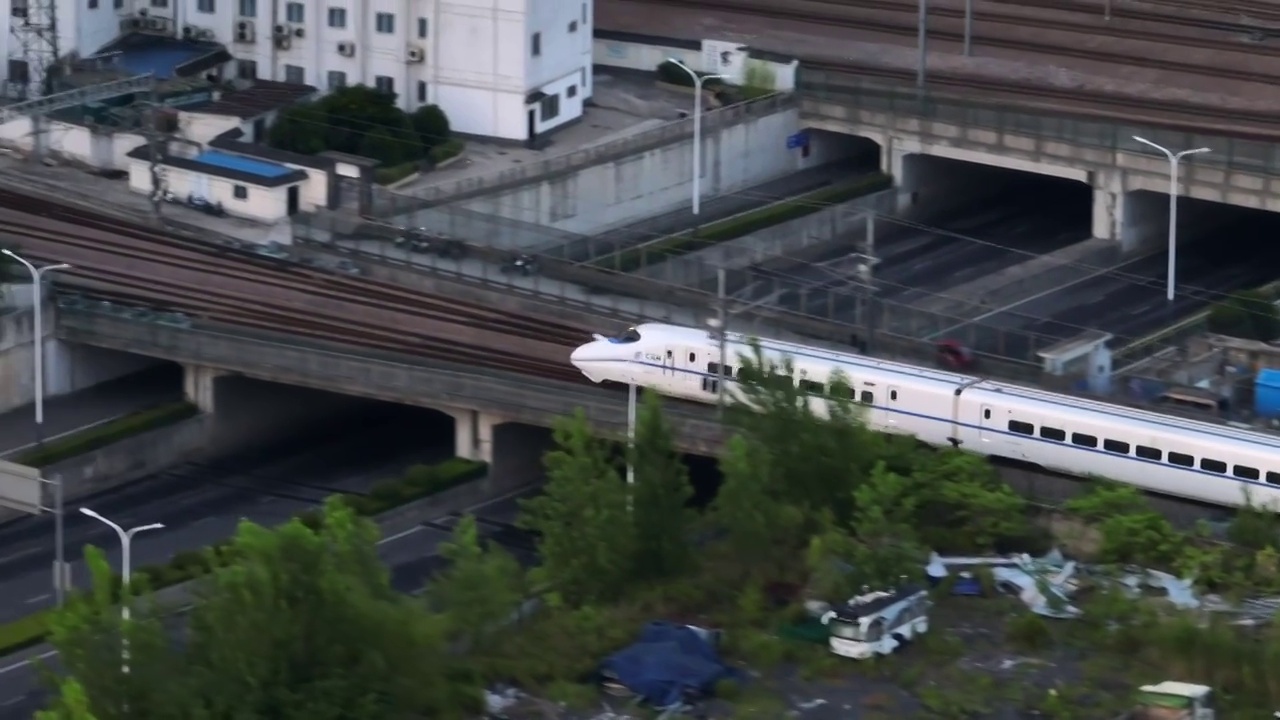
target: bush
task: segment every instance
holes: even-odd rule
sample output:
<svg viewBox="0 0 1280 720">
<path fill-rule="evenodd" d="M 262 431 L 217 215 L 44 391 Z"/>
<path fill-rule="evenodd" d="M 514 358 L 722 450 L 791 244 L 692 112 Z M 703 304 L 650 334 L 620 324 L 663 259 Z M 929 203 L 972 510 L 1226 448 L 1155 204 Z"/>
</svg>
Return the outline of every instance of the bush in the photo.
<svg viewBox="0 0 1280 720">
<path fill-rule="evenodd" d="M 451 128 L 447 116 L 438 105 L 428 105 L 420 108 L 412 113 L 409 117 L 410 122 L 425 148 L 432 149 L 450 141 Z"/>
<path fill-rule="evenodd" d="M 659 82 L 686 87 L 694 87 L 694 82 L 689 72 L 683 65 L 668 60 L 657 66 L 656 71 Z M 704 88 L 709 88 L 719 85 L 723 85 L 723 81 L 718 78 L 710 78 L 703 81 Z M 697 75 L 705 78 L 712 73 L 698 72 Z"/>
<path fill-rule="evenodd" d="M 486 463 L 458 458 L 453 458 L 433 466 L 415 465 L 408 469 L 402 479 L 380 482 L 369 496 L 346 495 L 344 499 L 356 513 L 366 516 L 374 516 L 408 503 L 455 487 L 482 476 L 488 467 Z M 135 571 L 132 578 L 135 588 L 156 590 L 200 578 L 218 567 L 224 567 L 234 562 L 234 551 L 230 541 L 222 541 L 202 551 L 186 551 L 178 553 L 166 564 L 142 567 Z M 7 654 L 41 643 L 48 634 L 46 613 L 37 613 L 0 626 L 0 654 Z M 308 510 L 295 516 L 295 520 L 312 529 L 319 529 L 323 515 L 317 510 Z M 118 595 L 121 580 L 118 576 L 113 579 L 113 592 Z"/>
<path fill-rule="evenodd" d="M 131 437 L 193 417 L 200 412 L 196 406 L 185 401 L 141 411 L 49 442 L 39 449 L 21 454 L 13 461 L 29 467 L 42 468 L 64 460 L 86 454 Z"/>
<path fill-rule="evenodd" d="M 653 264 L 694 252 L 820 211 L 831 205 L 841 203 L 885 189 L 892 185 L 892 176 L 876 174 L 847 183 L 832 185 L 793 199 L 776 203 L 757 210 L 706 225 L 688 233 L 664 238 L 602 258 L 594 263 L 598 267 L 624 272 L 631 272 Z"/>
<path fill-rule="evenodd" d="M 447 161 L 461 154 L 465 148 L 464 142 L 455 138 L 451 138 L 432 148 L 429 152 L 429 158 L 433 164 L 438 165 Z"/>
<path fill-rule="evenodd" d="M 375 182 L 380 185 L 390 185 L 409 177 L 420 170 L 420 162 L 415 160 L 397 165 L 386 167 L 380 167 L 375 170 Z"/>
</svg>

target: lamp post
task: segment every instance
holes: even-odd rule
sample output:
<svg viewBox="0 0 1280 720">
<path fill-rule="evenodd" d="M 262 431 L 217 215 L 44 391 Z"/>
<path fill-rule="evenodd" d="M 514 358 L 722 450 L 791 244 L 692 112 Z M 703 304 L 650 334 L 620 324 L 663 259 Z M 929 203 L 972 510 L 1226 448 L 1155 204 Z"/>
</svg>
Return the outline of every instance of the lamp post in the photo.
<svg viewBox="0 0 1280 720">
<path fill-rule="evenodd" d="M 122 574 L 121 605 L 122 633 L 121 669 L 123 674 L 130 673 L 129 662 L 128 643 L 125 626 L 130 619 L 129 596 L 128 592 L 131 576 L 131 544 L 133 536 L 137 533 L 165 528 L 164 524 L 156 523 L 135 527 L 127 530 L 96 512 L 83 506 L 79 511 L 85 515 L 100 521 L 113 529 L 118 535 L 122 550 Z"/>
<path fill-rule="evenodd" d="M 66 264 L 58 264 L 38 268 L 7 248 L 2 253 L 23 265 L 31 274 L 34 317 L 34 384 L 35 438 L 36 450 L 41 448 L 43 440 L 43 414 L 44 384 L 42 294 L 44 273 L 71 268 Z M 54 582 L 56 602 L 60 607 L 65 601 L 65 572 L 63 510 L 63 483 L 60 476 L 54 483 L 55 545 L 55 556 Z"/>
<path fill-rule="evenodd" d="M 1168 303 L 1175 299 L 1176 263 L 1177 218 L 1177 206 L 1179 191 L 1179 165 L 1182 158 L 1187 156 L 1204 153 L 1211 152 L 1210 148 L 1204 147 L 1178 152 L 1174 152 L 1147 139 L 1134 135 L 1133 139 L 1157 150 L 1164 154 L 1169 161 L 1170 170 L 1168 246 L 1167 287 L 1166 295 Z"/>
<path fill-rule="evenodd" d="M 702 89 L 705 81 L 711 79 L 722 79 L 726 76 L 716 74 L 700 75 L 682 62 L 671 57 L 668 61 L 685 70 L 690 76 L 694 83 L 695 95 L 695 102 L 693 120 L 693 182 L 692 213 L 696 216 L 700 211 L 701 142 Z"/>
</svg>

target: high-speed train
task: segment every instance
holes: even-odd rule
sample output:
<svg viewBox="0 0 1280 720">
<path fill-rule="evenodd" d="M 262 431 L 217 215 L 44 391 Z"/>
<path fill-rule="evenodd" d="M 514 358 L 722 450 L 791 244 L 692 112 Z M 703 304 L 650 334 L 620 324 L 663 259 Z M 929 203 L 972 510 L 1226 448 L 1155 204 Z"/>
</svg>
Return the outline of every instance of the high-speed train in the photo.
<svg viewBox="0 0 1280 720">
<path fill-rule="evenodd" d="M 815 411 L 824 410 L 833 375 L 839 370 L 856 402 L 865 406 L 865 422 L 875 430 L 912 435 L 932 445 L 953 446 L 984 455 L 1024 461 L 1070 475 L 1105 477 L 1153 492 L 1234 508 L 1247 504 L 1280 511 L 1280 438 L 1223 425 L 1190 420 L 934 369 L 914 366 L 777 340 L 757 339 L 764 361 L 780 365 L 789 358 L 801 388 L 814 396 Z M 733 394 L 739 357 L 754 357 L 751 337 L 729 333 L 725 343 L 726 368 L 720 368 L 720 339 L 709 331 L 652 322 L 637 326 L 616 337 L 599 336 L 572 351 L 571 363 L 592 381 L 633 384 L 673 397 L 708 403 L 717 402 L 719 377 L 726 378 L 726 393 Z"/>
</svg>

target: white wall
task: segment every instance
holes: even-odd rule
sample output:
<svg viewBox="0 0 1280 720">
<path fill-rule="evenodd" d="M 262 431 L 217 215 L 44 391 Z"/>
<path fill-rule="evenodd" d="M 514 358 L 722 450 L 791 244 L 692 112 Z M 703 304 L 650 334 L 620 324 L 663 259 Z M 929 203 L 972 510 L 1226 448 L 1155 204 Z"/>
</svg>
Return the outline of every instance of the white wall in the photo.
<svg viewBox="0 0 1280 720">
<path fill-rule="evenodd" d="M 201 195 L 214 202 L 221 202 L 228 215 L 266 223 L 275 223 L 287 217 L 287 186 L 268 188 L 240 183 L 224 178 L 167 166 L 166 176 L 170 191 L 181 198 L 193 193 Z M 149 194 L 151 190 L 150 168 L 146 162 L 133 159 L 129 171 L 129 187 L 135 192 Z M 238 186 L 246 187 L 247 198 L 241 199 L 235 197 L 233 189 Z M 300 189 L 300 197 L 306 193 Z"/>
<path fill-rule="evenodd" d="M 700 72 L 712 72 L 728 76 L 729 81 L 735 84 L 760 84 L 764 81 L 771 81 L 769 89 L 785 91 L 794 89 L 799 62 L 783 63 L 749 58 L 745 52 L 738 50 L 738 44 L 704 39 L 701 50 L 696 50 L 598 38 L 593 41 L 592 61 L 598 65 L 645 72 L 653 71 L 664 61 L 674 59 Z M 730 52 L 730 62 L 722 65 L 718 54 L 723 50 Z"/>
<path fill-rule="evenodd" d="M 46 136 L 46 146 L 50 151 L 93 167 L 104 169 L 127 170 L 132 160 L 126 157 L 127 153 L 146 143 L 147 139 L 139 134 L 123 132 L 96 132 L 85 126 L 51 121 Z M 31 120 L 23 116 L 0 126 L 0 146 L 26 153 L 34 150 L 34 138 L 31 132 Z"/>
</svg>

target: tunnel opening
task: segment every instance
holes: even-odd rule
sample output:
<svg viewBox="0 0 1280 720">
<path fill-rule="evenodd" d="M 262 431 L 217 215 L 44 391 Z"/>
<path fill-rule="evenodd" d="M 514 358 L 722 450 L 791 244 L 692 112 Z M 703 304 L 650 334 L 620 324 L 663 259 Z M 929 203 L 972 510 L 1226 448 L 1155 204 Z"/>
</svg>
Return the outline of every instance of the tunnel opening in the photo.
<svg viewBox="0 0 1280 720">
<path fill-rule="evenodd" d="M 910 209 L 913 216 L 923 222 L 951 220 L 956 229 L 964 229 L 964 222 L 978 212 L 1000 208 L 1028 223 L 1040 220 L 1027 231 L 1058 227 L 1080 239 L 1088 237 L 1091 229 L 1093 206 L 1093 190 L 1088 184 L 1080 180 L 1053 175 L 922 154 L 903 155 L 897 182 L 900 194 L 899 212 Z"/>
<path fill-rule="evenodd" d="M 868 172 L 883 169 L 881 144 L 870 137 L 841 133 L 819 129 L 806 129 L 797 138 L 806 140 L 796 149 L 802 158 L 817 157 L 843 163 L 864 172 Z"/>
</svg>

